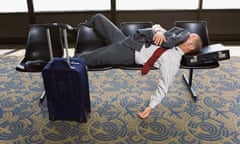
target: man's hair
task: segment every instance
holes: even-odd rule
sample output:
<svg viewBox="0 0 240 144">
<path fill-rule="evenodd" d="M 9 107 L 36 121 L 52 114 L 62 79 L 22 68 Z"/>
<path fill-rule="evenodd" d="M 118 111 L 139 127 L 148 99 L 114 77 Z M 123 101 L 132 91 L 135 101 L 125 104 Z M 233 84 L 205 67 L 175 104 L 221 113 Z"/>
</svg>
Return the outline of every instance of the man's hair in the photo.
<svg viewBox="0 0 240 144">
<path fill-rule="evenodd" d="M 202 40 L 199 35 L 198 35 L 196 39 L 193 40 L 192 44 L 195 48 L 190 52 L 191 54 L 198 53 L 203 46 Z"/>
</svg>

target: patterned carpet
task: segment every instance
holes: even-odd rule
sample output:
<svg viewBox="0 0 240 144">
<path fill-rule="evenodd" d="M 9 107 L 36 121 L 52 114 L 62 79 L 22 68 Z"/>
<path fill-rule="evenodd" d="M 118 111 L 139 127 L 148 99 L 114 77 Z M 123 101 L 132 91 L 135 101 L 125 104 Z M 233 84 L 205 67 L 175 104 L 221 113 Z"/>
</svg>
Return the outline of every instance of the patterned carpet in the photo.
<svg viewBox="0 0 240 144">
<path fill-rule="evenodd" d="M 90 94 L 92 111 L 86 123 L 81 123 L 70 121 L 49 121 L 46 101 L 41 105 L 38 100 L 43 90 L 43 85 L 40 73 L 25 73 L 15 71 L 15 67 L 21 58 L 13 56 L 4 56 L 0 60 L 0 143 L 31 144 L 96 144 L 155 144 L 159 143 L 174 144 L 227 144 L 240 143 L 240 57 L 233 57 L 229 60 L 221 61 L 219 68 L 204 70 L 195 70 L 194 76 L 193 86 L 199 96 L 197 102 L 193 101 L 189 92 L 182 79 L 181 74 L 188 71 L 181 69 L 170 88 L 169 93 L 148 119 L 144 120 L 139 119 L 136 115 L 138 111 L 143 109 L 148 103 L 149 97 L 155 91 L 158 75 L 157 70 L 153 70 L 146 76 L 142 77 L 139 71 L 133 70 L 134 71 L 117 69 L 98 72 L 89 71 Z"/>
</svg>

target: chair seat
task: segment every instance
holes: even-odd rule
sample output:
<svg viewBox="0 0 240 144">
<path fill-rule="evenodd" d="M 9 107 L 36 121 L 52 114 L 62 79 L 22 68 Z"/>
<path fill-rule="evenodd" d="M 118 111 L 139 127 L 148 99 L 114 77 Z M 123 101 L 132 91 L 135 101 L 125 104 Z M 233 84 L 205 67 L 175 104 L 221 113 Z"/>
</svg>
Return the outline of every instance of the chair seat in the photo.
<svg viewBox="0 0 240 144">
<path fill-rule="evenodd" d="M 44 67 L 48 62 L 49 61 L 39 60 L 41 59 L 33 60 L 29 60 L 26 58 L 24 58 L 18 65 L 17 63 L 16 69 L 17 71 L 24 72 L 41 72 Z"/>
<path fill-rule="evenodd" d="M 125 70 L 142 70 L 140 69 L 144 66 L 137 64 L 133 65 L 123 66 L 118 67 Z M 158 68 L 152 67 L 151 70 L 154 70 Z"/>
<path fill-rule="evenodd" d="M 107 65 L 103 65 L 105 66 L 93 66 L 95 67 L 88 66 L 88 71 L 103 71 L 112 69 L 114 67 Z"/>
</svg>

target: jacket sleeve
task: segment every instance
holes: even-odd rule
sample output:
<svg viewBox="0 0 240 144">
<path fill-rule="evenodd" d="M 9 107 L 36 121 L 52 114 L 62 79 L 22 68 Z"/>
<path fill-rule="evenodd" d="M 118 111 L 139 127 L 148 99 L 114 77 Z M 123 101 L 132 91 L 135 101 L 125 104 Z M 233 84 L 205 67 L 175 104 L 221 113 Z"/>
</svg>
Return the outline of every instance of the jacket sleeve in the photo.
<svg viewBox="0 0 240 144">
<path fill-rule="evenodd" d="M 162 47 L 167 48 L 171 48 L 180 44 L 181 43 L 185 42 L 188 38 L 190 34 L 191 33 L 187 31 L 182 28 L 178 27 L 174 27 L 172 28 L 166 32 L 165 31 L 164 35 L 166 39 L 166 40 L 162 45 Z"/>
<path fill-rule="evenodd" d="M 135 35 L 139 37 L 136 39 L 136 40 L 140 42 L 144 43 L 146 48 L 150 47 L 151 43 L 152 45 L 152 40 L 154 33 L 152 28 L 144 28 L 142 29 L 138 29 L 137 31 L 137 35 Z"/>
</svg>

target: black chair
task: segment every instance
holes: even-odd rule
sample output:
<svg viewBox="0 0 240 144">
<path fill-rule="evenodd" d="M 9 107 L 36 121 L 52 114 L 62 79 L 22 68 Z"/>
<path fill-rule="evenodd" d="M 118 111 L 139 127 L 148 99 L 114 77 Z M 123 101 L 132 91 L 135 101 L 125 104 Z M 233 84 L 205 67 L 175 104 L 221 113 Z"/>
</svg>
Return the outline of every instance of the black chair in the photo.
<svg viewBox="0 0 240 144">
<path fill-rule="evenodd" d="M 26 48 L 24 57 L 16 67 L 17 72 L 18 71 L 25 72 L 41 72 L 44 67 L 50 60 L 50 55 L 46 32 L 46 27 L 50 27 L 51 31 L 51 38 L 52 43 L 53 55 L 55 57 L 62 57 L 64 52 L 63 51 L 63 46 L 61 33 L 59 24 L 55 23 L 51 24 L 33 24 L 29 25 L 28 35 Z"/>
<path fill-rule="evenodd" d="M 153 23 L 149 21 L 138 21 L 136 22 L 123 22 L 120 24 L 120 28 L 123 33 L 127 36 L 132 35 L 136 33 L 138 29 L 149 28 L 153 26 Z M 140 70 L 142 66 L 142 65 L 137 64 L 133 64 L 134 65 L 123 66 L 119 66 L 123 69 L 128 70 Z M 155 69 L 154 67 L 151 69 Z"/>
<path fill-rule="evenodd" d="M 51 59 L 50 51 L 48 43 L 47 36 L 46 28 L 50 28 L 50 32 L 52 47 L 52 56 L 55 57 L 62 57 L 64 53 L 64 48 L 62 38 L 62 30 L 61 30 L 64 25 L 62 24 L 55 23 L 52 23 L 48 24 L 35 24 L 29 25 L 29 29 L 28 33 L 27 44 L 24 57 L 21 61 L 16 67 L 16 70 L 22 72 L 41 72 L 45 66 Z M 40 103 L 42 103 L 45 97 L 45 92 L 44 90 L 40 97 Z"/>
<path fill-rule="evenodd" d="M 202 51 L 204 51 L 204 48 L 208 48 L 207 46 L 211 45 L 210 44 L 209 38 L 208 34 L 207 23 L 206 21 L 176 21 L 175 24 L 175 26 L 183 28 L 187 30 L 192 33 L 196 33 L 201 37 L 203 45 Z M 183 56 L 181 63 L 181 68 L 185 69 L 189 69 L 189 77 L 188 77 L 184 74 L 183 73 L 183 78 L 185 82 L 191 93 L 191 94 L 195 101 L 197 97 L 192 87 L 193 70 L 196 69 L 209 69 L 219 67 L 218 59 L 205 64 L 197 65 L 190 65 L 184 62 L 185 56 Z M 198 54 L 194 54 L 192 55 L 196 55 Z"/>
<path fill-rule="evenodd" d="M 76 46 L 75 49 L 74 56 L 76 56 L 79 54 L 89 53 L 94 50 L 104 46 L 106 45 L 106 43 L 101 36 L 94 30 L 95 29 L 83 23 L 80 23 L 77 28 Z M 106 65 L 102 66 L 88 67 L 88 70 L 92 71 L 96 71 L 107 70 L 112 68 L 112 66 Z"/>
<path fill-rule="evenodd" d="M 120 25 L 120 30 L 127 36 L 135 34 L 138 29 L 140 29 L 152 27 L 153 23 L 149 21 L 145 21 L 141 22 L 139 21 L 137 22 L 122 22 Z"/>
</svg>

